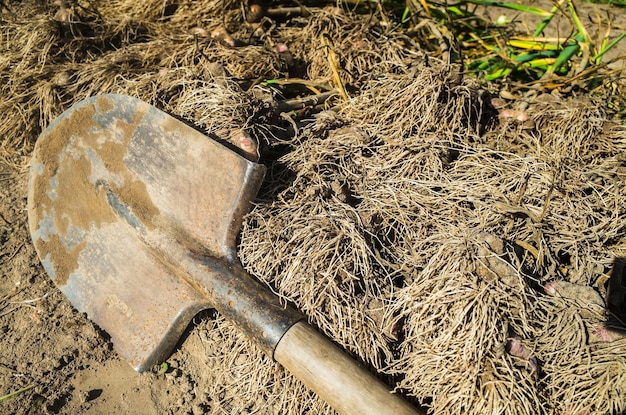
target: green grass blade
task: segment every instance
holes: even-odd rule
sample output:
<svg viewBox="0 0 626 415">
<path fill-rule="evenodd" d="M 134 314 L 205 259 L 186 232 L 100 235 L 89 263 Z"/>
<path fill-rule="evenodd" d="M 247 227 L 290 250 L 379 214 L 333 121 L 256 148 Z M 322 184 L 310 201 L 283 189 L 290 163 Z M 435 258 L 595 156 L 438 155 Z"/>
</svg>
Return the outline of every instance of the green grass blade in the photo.
<svg viewBox="0 0 626 415">
<path fill-rule="evenodd" d="M 562 52 L 557 58 L 553 66 L 551 67 L 553 72 L 557 70 L 574 56 L 580 49 L 579 43 L 572 45 L 565 48 Z"/>
<path fill-rule="evenodd" d="M 590 49 L 593 48 L 593 44 L 589 35 L 586 29 L 580 20 L 580 19 L 571 0 L 567 0 L 569 12 L 576 27 L 578 32 L 584 37 L 580 40 L 583 41 L 589 45 Z"/>
<path fill-rule="evenodd" d="M 405 7 L 401 18 L 401 21 L 404 22 L 407 20 L 411 13 L 410 9 L 409 7 Z"/>
<path fill-rule="evenodd" d="M 514 10 L 533 14 L 541 16 L 546 17 L 550 16 L 550 12 L 535 7 L 503 2 L 498 1 L 486 0 L 464 0 L 460 2 L 453 5 L 454 6 L 458 6 L 467 3 L 486 6 L 491 6 L 505 8 Z"/>
<path fill-rule="evenodd" d="M 599 63 L 603 55 L 612 48 L 623 39 L 626 37 L 626 31 L 625 31 L 613 41 L 605 47 L 592 58 L 593 62 Z"/>
<path fill-rule="evenodd" d="M 0 396 L 0 403 L 6 401 L 15 397 L 35 387 L 35 384 L 30 384 L 32 385 L 27 386 L 16 391 L 3 396 Z"/>
<path fill-rule="evenodd" d="M 523 63 L 533 61 L 540 59 L 554 59 L 559 55 L 554 51 L 545 51 L 547 52 L 530 53 L 524 52 L 517 55 L 512 55 L 511 57 L 514 62 L 519 63 Z"/>
<path fill-rule="evenodd" d="M 526 62 L 522 65 L 529 68 L 547 70 L 549 66 L 555 63 L 556 59 L 557 58 L 538 58 L 540 59 L 535 59 L 531 61 L 527 62 Z"/>
<path fill-rule="evenodd" d="M 578 33 L 574 38 L 576 43 L 566 46 L 556 59 L 555 63 L 548 68 L 547 74 L 551 74 L 557 71 L 568 61 L 576 54 L 580 51 L 580 42 L 584 42 L 584 35 Z"/>
<path fill-rule="evenodd" d="M 467 17 L 467 13 L 459 8 L 455 6 L 449 6 L 445 8 L 448 12 L 458 17 Z"/>
<path fill-rule="evenodd" d="M 540 51 L 554 50 L 558 50 L 562 49 L 562 45 L 555 45 L 537 41 L 532 41 L 511 39 L 507 41 L 507 45 L 520 49 Z"/>
<path fill-rule="evenodd" d="M 472 69 L 479 71 L 485 71 L 490 68 L 493 64 L 493 60 L 487 59 L 489 60 L 481 61 L 475 61 L 471 62 L 468 66 L 471 70 Z"/>
<path fill-rule="evenodd" d="M 505 77 L 511 73 L 513 69 L 509 68 L 500 68 L 502 69 L 497 69 L 497 70 L 484 76 L 485 79 L 489 81 Z"/>
<path fill-rule="evenodd" d="M 545 17 L 539 25 L 538 25 L 533 34 L 536 37 L 540 35 L 548 24 L 549 24 L 554 16 L 560 9 L 562 5 L 567 0 L 559 0 L 557 4 L 555 4 L 551 10 L 550 9 L 549 15 Z"/>
</svg>

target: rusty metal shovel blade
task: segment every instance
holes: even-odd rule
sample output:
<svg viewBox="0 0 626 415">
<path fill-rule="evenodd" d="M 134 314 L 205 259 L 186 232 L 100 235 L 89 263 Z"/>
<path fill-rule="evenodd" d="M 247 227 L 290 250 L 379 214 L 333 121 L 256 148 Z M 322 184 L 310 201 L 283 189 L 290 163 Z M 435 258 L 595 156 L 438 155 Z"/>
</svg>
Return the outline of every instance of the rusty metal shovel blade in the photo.
<svg viewBox="0 0 626 415">
<path fill-rule="evenodd" d="M 255 196 L 264 174 L 264 167 L 248 160 L 176 119 L 137 99 L 120 95 L 103 95 L 80 102 L 64 113 L 43 132 L 36 145 L 32 161 L 28 200 L 29 224 L 33 241 L 45 270 L 77 309 L 87 315 L 109 334 L 116 349 L 137 371 L 144 371 L 169 353 L 194 315 L 204 308 L 217 307 L 229 314 L 243 313 L 247 319 L 268 319 L 266 305 L 270 310 L 283 308 L 241 270 L 236 255 L 235 238 L 250 202 Z M 278 319 L 286 328 L 300 317 L 289 311 Z M 277 340 L 264 328 L 259 335 L 269 347 Z M 243 302 L 237 293 L 245 290 L 250 298 Z"/>
<path fill-rule="evenodd" d="M 165 359 L 194 315 L 200 310 L 213 307 L 236 324 L 270 356 L 283 365 L 340 412 L 346 414 L 417 414 L 416 410 L 396 395 L 391 395 L 388 388 L 304 322 L 297 311 L 281 304 L 278 298 L 246 273 L 237 259 L 235 240 L 243 218 L 263 179 L 265 168 L 248 160 L 176 119 L 137 99 L 120 95 L 101 95 L 78 103 L 65 112 L 42 133 L 36 144 L 31 164 L 28 200 L 29 226 L 37 253 L 47 273 L 78 310 L 83 312 L 109 334 L 117 352 L 140 372 Z"/>
</svg>

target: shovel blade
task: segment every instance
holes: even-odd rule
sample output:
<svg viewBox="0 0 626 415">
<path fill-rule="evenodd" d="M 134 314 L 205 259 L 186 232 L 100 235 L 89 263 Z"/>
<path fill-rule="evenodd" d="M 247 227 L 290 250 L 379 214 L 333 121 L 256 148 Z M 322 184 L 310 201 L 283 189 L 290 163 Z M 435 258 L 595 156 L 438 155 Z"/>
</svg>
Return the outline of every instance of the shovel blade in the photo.
<svg viewBox="0 0 626 415">
<path fill-rule="evenodd" d="M 167 355 L 175 345 L 191 319 L 198 311 L 212 306 L 208 293 L 167 259 L 172 245 L 193 255 L 215 258 L 226 263 L 237 263 L 235 240 L 243 217 L 256 193 L 264 175 L 264 166 L 249 161 L 176 119 L 137 99 L 119 95 L 102 95 L 78 103 L 64 113 L 42 133 L 36 144 L 31 165 L 28 200 L 29 224 L 32 239 L 43 266 L 54 282 L 78 310 L 83 312 L 109 334 L 116 349 L 136 370 L 143 371 Z"/>
</svg>

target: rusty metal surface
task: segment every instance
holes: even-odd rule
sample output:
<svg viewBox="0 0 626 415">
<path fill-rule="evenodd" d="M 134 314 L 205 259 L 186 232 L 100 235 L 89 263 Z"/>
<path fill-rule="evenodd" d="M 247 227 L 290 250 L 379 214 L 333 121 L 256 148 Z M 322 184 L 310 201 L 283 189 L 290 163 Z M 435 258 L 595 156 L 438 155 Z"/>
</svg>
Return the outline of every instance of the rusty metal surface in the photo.
<svg viewBox="0 0 626 415">
<path fill-rule="evenodd" d="M 293 310 L 282 306 L 276 297 L 245 273 L 237 259 L 235 241 L 242 219 L 264 176 L 264 167 L 247 160 L 172 117 L 137 99 L 119 95 L 103 95 L 80 102 L 64 113 L 43 132 L 36 145 L 31 166 L 28 201 L 29 223 L 32 239 L 45 270 L 74 306 L 108 332 L 117 351 L 138 371 L 143 371 L 168 355 L 194 314 L 212 306 L 236 322 L 271 355 L 282 334 L 301 317 Z"/>
</svg>

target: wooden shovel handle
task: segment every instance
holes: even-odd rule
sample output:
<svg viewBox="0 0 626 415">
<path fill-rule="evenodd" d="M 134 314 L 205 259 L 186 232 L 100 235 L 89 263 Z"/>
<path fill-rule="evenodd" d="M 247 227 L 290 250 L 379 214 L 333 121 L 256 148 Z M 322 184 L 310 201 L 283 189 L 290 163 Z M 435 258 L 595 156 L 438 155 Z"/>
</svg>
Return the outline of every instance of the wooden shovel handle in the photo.
<svg viewBox="0 0 626 415">
<path fill-rule="evenodd" d="M 425 415 L 420 411 L 410 405 L 399 396 L 391 393 L 388 387 L 366 370 L 309 325 L 303 322 L 298 322 L 287 331 L 277 345 L 274 351 L 274 359 L 282 365 L 342 415 Z"/>
</svg>

